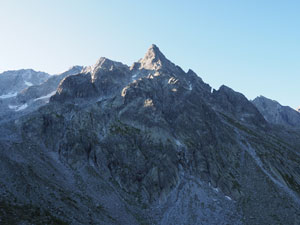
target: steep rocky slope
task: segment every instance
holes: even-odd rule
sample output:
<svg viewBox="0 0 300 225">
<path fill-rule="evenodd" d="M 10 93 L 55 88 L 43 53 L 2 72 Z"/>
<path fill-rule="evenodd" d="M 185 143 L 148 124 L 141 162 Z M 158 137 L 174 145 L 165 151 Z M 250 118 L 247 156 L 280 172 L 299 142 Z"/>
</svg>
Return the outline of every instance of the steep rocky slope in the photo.
<svg viewBox="0 0 300 225">
<path fill-rule="evenodd" d="M 56 93 L 50 98 L 50 102 L 37 110 L 18 119 L 1 125 L 0 148 L 0 192 L 0 220 L 9 223 L 19 223 L 24 222 L 39 223 L 97 224 L 300 224 L 300 150 L 298 146 L 299 133 L 285 129 L 277 129 L 267 122 L 255 106 L 242 95 L 225 86 L 212 92 L 210 87 L 190 69 L 187 73 L 167 59 L 156 46 L 152 45 L 143 59 L 129 67 L 102 57 L 94 66 L 86 68 L 79 74 L 66 77 L 59 85 Z"/>
<path fill-rule="evenodd" d="M 276 101 L 267 98 L 262 96 L 256 98 L 252 101 L 253 103 L 261 113 L 268 122 L 275 124 L 291 127 L 298 128 L 300 129 L 300 114 L 295 110 L 288 106 L 283 106 Z"/>
</svg>

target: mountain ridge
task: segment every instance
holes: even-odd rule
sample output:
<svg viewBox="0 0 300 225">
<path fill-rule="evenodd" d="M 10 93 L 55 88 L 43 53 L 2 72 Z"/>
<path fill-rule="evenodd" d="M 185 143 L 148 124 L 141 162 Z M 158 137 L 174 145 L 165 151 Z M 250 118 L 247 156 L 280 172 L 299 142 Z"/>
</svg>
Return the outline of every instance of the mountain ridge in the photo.
<svg viewBox="0 0 300 225">
<path fill-rule="evenodd" d="M 15 204 L 25 207 L 30 204 L 31 208 L 40 207 L 42 212 L 37 217 L 42 221 L 47 219 L 46 214 L 70 224 L 174 224 L 276 224 L 297 224 L 300 220 L 300 172 L 298 168 L 300 161 L 300 153 L 298 148 L 300 133 L 285 127 L 279 129 L 268 122 L 254 105 L 244 95 L 224 86 L 215 91 L 191 70 L 186 72 L 158 53 L 158 48 L 152 45 L 143 59 L 129 67 L 101 57 L 94 67 L 66 77 L 59 83 L 57 90 L 48 103 L 17 119 L 0 124 L 0 161 L 0 181 L 3 186 L 0 190 L 0 199 L 7 207 L 1 213 L 12 220 L 33 222 L 24 215 L 25 208 L 15 209 Z M 18 214 L 17 218 L 10 218 L 10 210 Z"/>
<path fill-rule="evenodd" d="M 66 71 L 60 74 L 52 75 L 42 72 L 37 72 L 31 69 L 27 70 L 18 70 L 11 72 L 0 74 L 0 80 L 4 81 L 1 83 L 9 88 L 4 89 L 4 94 L 0 96 L 0 116 L 1 122 L 4 120 L 9 120 L 23 115 L 26 113 L 31 112 L 35 110 L 39 107 L 47 103 L 50 97 L 55 93 L 60 81 L 66 77 L 75 73 L 78 73 L 84 68 L 80 66 L 73 66 Z M 42 78 L 35 80 L 35 78 L 39 78 L 40 75 Z M 14 88 L 10 88 L 13 84 Z M 12 89 L 15 92 L 11 92 Z M 0 89 L 1 92 L 1 86 Z"/>
</svg>

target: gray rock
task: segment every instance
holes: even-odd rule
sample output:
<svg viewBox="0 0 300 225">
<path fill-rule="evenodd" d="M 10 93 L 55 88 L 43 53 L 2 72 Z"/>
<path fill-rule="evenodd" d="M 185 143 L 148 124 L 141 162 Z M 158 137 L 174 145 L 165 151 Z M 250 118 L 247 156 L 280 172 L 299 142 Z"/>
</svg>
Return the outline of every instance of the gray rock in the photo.
<svg viewBox="0 0 300 225">
<path fill-rule="evenodd" d="M 50 76 L 49 74 L 42 72 L 37 72 L 31 69 L 24 69 L 20 70 L 15 70 L 3 72 L 0 76 L 0 99 L 4 99 L 8 98 L 8 97 L 20 92 L 24 89 L 33 85 L 38 85 L 46 81 Z"/>
<path fill-rule="evenodd" d="M 300 155 L 298 142 L 300 135 L 297 131 L 286 128 L 277 129 L 267 122 L 255 106 L 242 95 L 225 86 L 211 92 L 211 87 L 207 84 L 191 70 L 186 73 L 167 59 L 156 46 L 152 45 L 143 59 L 129 67 L 125 65 L 102 57 L 94 66 L 84 68 L 79 74 L 69 76 L 62 80 L 55 95 L 51 97 L 49 103 L 17 119 L 0 124 L 0 201 L 5 207 L 0 208 L 0 217 L 7 223 L 47 223 L 52 220 L 62 221 L 72 224 L 297 224 L 300 220 Z M 32 217 L 27 216 L 29 212 L 34 213 Z M 36 212 L 36 208 L 40 208 L 41 212 Z"/>
<path fill-rule="evenodd" d="M 20 81 L 15 88 L 9 89 L 16 91 L 14 94 L 5 94 L 0 97 L 0 118 L 2 122 L 15 118 L 17 118 L 27 113 L 31 112 L 48 103 L 51 96 L 55 94 L 57 88 L 60 82 L 67 76 L 79 73 L 84 67 L 78 66 L 74 66 L 67 71 L 63 73 L 56 75 L 51 76 L 41 72 L 36 72 L 32 70 L 27 70 L 13 71 L 15 72 L 9 71 L 2 74 L 6 75 L 2 78 L 4 79 L 9 75 L 12 76 L 4 82 L 4 84 L 8 83 L 8 89 L 11 84 L 15 84 L 11 80 L 12 77 L 16 77 L 13 79 Z M 26 85 L 31 80 L 30 86 Z"/>
<path fill-rule="evenodd" d="M 288 106 L 284 106 L 280 105 L 277 101 L 272 100 L 262 96 L 256 98 L 252 101 L 253 103 L 261 113 L 268 122 L 275 124 L 292 127 L 299 128 L 300 128 L 300 114 L 295 110 Z"/>
</svg>

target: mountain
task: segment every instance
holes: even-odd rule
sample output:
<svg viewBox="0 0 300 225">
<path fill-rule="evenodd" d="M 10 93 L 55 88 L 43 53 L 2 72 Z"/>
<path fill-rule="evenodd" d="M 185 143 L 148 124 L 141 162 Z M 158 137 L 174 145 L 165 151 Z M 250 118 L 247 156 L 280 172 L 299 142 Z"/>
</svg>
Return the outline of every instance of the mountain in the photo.
<svg viewBox="0 0 300 225">
<path fill-rule="evenodd" d="M 253 103 L 264 117 L 269 123 L 275 124 L 292 127 L 296 128 L 300 128 L 300 114 L 295 110 L 288 106 L 283 106 L 278 103 L 278 102 L 267 98 L 263 96 L 259 96 L 252 101 Z"/>
<path fill-rule="evenodd" d="M 0 119 L 5 120 L 19 117 L 27 113 L 35 110 L 41 106 L 46 104 L 49 100 L 52 95 L 54 95 L 59 84 L 65 77 L 79 73 L 84 68 L 80 66 L 73 66 L 68 70 L 60 74 L 56 75 L 51 75 L 41 72 L 36 72 L 33 70 L 27 70 L 11 71 L 5 72 L 0 76 L 0 80 L 2 79 L 3 83 L 0 83 L 6 88 L 0 89 L 4 94 L 0 96 Z"/>
<path fill-rule="evenodd" d="M 49 98 L 44 97 L 54 92 L 56 92 L 56 90 L 60 82 L 66 77 L 70 75 L 72 75 L 80 73 L 83 68 L 82 66 L 74 66 L 72 67 L 66 71 L 60 74 L 51 76 L 51 77 L 44 82 L 39 85 L 34 85 L 30 87 L 29 87 L 18 94 L 17 97 L 18 101 L 23 102 L 30 101 L 28 100 L 34 99 L 35 101 L 43 99 L 45 99 L 49 100 L 50 96 Z"/>
<path fill-rule="evenodd" d="M 24 89 L 33 85 L 38 85 L 42 83 L 47 80 L 50 76 L 49 74 L 42 72 L 37 72 L 31 69 L 21 69 L 23 70 L 19 70 L 7 71 L 0 74 L 0 99 L 5 99 L 16 96 L 17 94 L 18 93 Z"/>
<path fill-rule="evenodd" d="M 59 84 L 56 92 L 47 104 L 17 119 L 0 124 L 0 206 L 0 219 L 8 224 L 18 223 L 65 224 L 264 224 L 300 224 L 300 151 L 299 147 L 300 133 L 287 127 L 279 129 L 267 121 L 254 104 L 243 95 L 223 85 L 215 91 L 190 69 L 187 73 L 166 58 L 156 45 L 152 45 L 143 58 L 130 66 L 101 57 L 94 66 L 86 67 L 78 74 L 65 77 Z"/>
</svg>

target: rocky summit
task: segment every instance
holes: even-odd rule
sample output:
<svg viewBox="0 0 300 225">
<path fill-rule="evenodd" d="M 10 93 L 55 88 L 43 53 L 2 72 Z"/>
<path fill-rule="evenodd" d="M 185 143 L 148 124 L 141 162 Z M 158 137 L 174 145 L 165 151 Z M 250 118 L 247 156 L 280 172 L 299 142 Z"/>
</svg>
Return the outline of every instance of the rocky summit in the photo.
<svg viewBox="0 0 300 225">
<path fill-rule="evenodd" d="M 300 131 L 286 126 L 275 124 L 254 104 L 243 95 L 223 85 L 215 91 L 191 70 L 186 72 L 166 58 L 156 45 L 152 45 L 143 58 L 130 66 L 101 57 L 94 66 L 86 67 L 72 75 L 66 76 L 56 85 L 56 90 L 48 102 L 32 110 L 0 123 L 0 223 L 7 224 L 123 224 L 133 225 L 158 224 L 164 225 L 183 224 L 189 225 L 198 224 L 300 224 Z"/>
<path fill-rule="evenodd" d="M 269 99 L 263 96 L 259 96 L 252 101 L 253 103 L 261 113 L 268 122 L 275 124 L 292 127 L 295 128 L 300 128 L 300 114 L 295 110 L 288 106 L 282 106 L 281 104 L 274 100 Z"/>
</svg>

